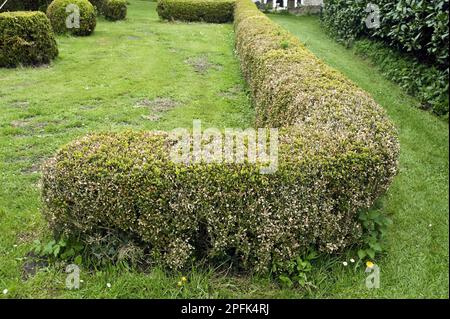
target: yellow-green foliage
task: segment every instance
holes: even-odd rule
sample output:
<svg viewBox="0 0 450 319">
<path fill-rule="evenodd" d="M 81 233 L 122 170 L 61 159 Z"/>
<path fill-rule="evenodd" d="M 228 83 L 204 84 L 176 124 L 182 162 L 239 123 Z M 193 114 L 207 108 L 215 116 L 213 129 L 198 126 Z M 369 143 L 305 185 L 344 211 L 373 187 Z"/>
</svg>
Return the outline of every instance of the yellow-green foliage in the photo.
<svg viewBox="0 0 450 319">
<path fill-rule="evenodd" d="M 287 261 L 313 247 L 323 253 L 335 253 L 359 241 L 362 231 L 357 212 L 371 206 L 378 197 L 385 192 L 396 173 L 399 148 L 395 130 L 385 113 L 368 94 L 357 87 L 342 75 L 323 64 L 298 41 L 286 31 L 261 14 L 250 0 L 238 0 L 235 13 L 236 44 L 243 74 L 249 85 L 256 110 L 258 126 L 279 127 L 278 170 L 272 174 L 260 174 L 260 163 L 198 163 L 188 165 L 171 161 L 169 154 L 171 146 L 176 142 L 167 132 L 132 132 L 95 134 L 77 140 L 64 147 L 45 165 L 43 183 L 44 213 L 53 230 L 82 238 L 111 229 L 130 234 L 149 248 L 154 259 L 173 268 L 181 268 L 194 256 L 212 261 L 223 256 L 233 256 L 245 268 L 264 271 L 275 261 Z"/>
<path fill-rule="evenodd" d="M 106 19 L 113 21 L 122 20 L 126 18 L 127 10 L 127 4 L 126 0 L 106 0 L 104 3 L 103 8 L 103 12 Z"/>
<path fill-rule="evenodd" d="M 158 0 L 157 11 L 160 17 L 167 20 L 196 21 L 201 21 L 213 23 L 221 23 L 233 21 L 234 0 Z"/>
<path fill-rule="evenodd" d="M 10 12 L 0 13 L 0 67 L 13 67 L 19 65 L 36 65 L 48 63 L 58 55 L 58 49 L 50 23 L 47 17 L 41 12 Z"/>
<path fill-rule="evenodd" d="M 54 32 L 58 34 L 69 33 L 80 36 L 86 36 L 91 34 L 94 32 L 96 25 L 96 11 L 93 5 L 87 0 L 54 0 L 49 6 L 47 10 L 47 15 L 51 22 Z M 66 12 L 66 8 L 70 5 L 76 5 L 79 9 L 80 19 L 80 23 L 79 28 L 67 28 L 66 23 L 66 19 L 72 13 Z"/>
</svg>

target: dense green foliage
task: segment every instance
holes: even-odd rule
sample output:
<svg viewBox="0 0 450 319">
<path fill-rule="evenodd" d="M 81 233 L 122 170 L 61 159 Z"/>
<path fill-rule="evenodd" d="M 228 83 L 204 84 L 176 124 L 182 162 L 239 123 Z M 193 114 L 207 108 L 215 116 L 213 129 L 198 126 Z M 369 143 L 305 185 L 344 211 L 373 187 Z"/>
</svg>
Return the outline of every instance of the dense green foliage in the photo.
<svg viewBox="0 0 450 319">
<path fill-rule="evenodd" d="M 105 4 L 106 0 L 89 0 L 89 1 L 96 9 L 97 14 L 103 14 L 103 8 Z"/>
<path fill-rule="evenodd" d="M 41 11 L 45 12 L 48 6 L 51 2 L 53 0 L 9 0 L 3 7 L 0 11 Z M 5 1 L 3 0 L 4 1 L 0 1 L 0 5 L 1 4 Z"/>
<path fill-rule="evenodd" d="M 127 12 L 127 4 L 126 0 L 108 0 L 104 3 L 103 8 L 103 13 L 106 19 L 113 21 L 121 20 L 125 19 Z"/>
<path fill-rule="evenodd" d="M 83 36 L 89 35 L 94 32 L 96 24 L 96 14 L 95 9 L 91 3 L 87 0 L 54 0 L 49 6 L 47 10 L 47 15 L 51 22 L 54 32 L 58 34 L 62 34 L 68 32 L 74 35 Z M 79 27 L 66 28 L 66 19 L 71 13 L 66 12 L 66 7 L 73 4 L 78 7 L 80 16 Z"/>
<path fill-rule="evenodd" d="M 424 105 L 430 107 L 439 115 L 448 113 L 448 86 L 442 83 L 448 81 L 449 71 L 449 30 L 448 26 L 449 10 L 449 0 L 428 1 L 416 0 L 403 0 L 399 1 L 381 0 L 374 3 L 379 6 L 380 12 L 379 28 L 367 28 L 365 23 L 370 14 L 366 11 L 366 7 L 371 1 L 326 0 L 322 17 L 322 21 L 329 31 L 340 41 L 351 44 L 358 38 L 366 37 L 383 42 L 390 49 L 384 49 L 376 43 L 370 45 L 364 42 L 362 50 L 364 54 L 374 59 L 375 63 L 382 63 L 381 69 L 387 74 L 388 78 L 396 82 L 423 101 Z M 415 58 L 403 58 L 395 51 L 407 53 Z M 437 79 L 435 83 L 430 83 L 433 76 Z M 410 70 L 405 70 L 408 62 Z"/>
<path fill-rule="evenodd" d="M 448 68 L 449 32 L 448 26 L 449 4 L 448 0 L 429 1 L 415 0 L 402 0 L 398 1 L 380 0 L 373 2 L 368 0 L 358 1 L 336 0 L 326 0 L 322 18 L 325 25 L 340 39 L 346 41 L 353 40 L 363 35 L 367 35 L 379 38 L 392 46 L 408 52 L 412 52 L 430 62 L 434 62 L 444 68 Z M 369 14 L 366 10 L 367 3 L 373 3 L 379 6 L 380 12 L 380 21 L 379 28 L 366 28 L 365 21 Z"/>
<path fill-rule="evenodd" d="M 354 48 L 357 54 L 370 59 L 388 79 L 398 84 L 408 93 L 418 98 L 422 103 L 422 107 L 426 109 L 431 109 L 435 114 L 442 115 L 448 114 L 449 100 L 449 91 L 448 73 L 440 70 L 435 67 L 426 65 L 419 62 L 414 57 L 406 55 L 400 54 L 397 50 L 387 47 L 384 43 L 367 39 L 362 39 L 354 42 Z"/>
<path fill-rule="evenodd" d="M 157 11 L 160 17 L 167 20 L 197 21 L 201 21 L 213 23 L 221 23 L 233 21 L 234 0 L 158 0 Z"/>
<path fill-rule="evenodd" d="M 58 49 L 50 23 L 44 13 L 40 12 L 8 12 L 0 13 L 0 67 L 12 67 L 20 65 L 36 65 L 48 63 L 58 55 Z"/>
<path fill-rule="evenodd" d="M 207 161 L 189 163 L 172 161 L 170 154 L 178 139 L 169 133 L 110 133 L 89 135 L 66 146 L 47 162 L 42 183 L 45 215 L 56 234 L 85 239 L 98 235 L 106 237 L 108 229 L 130 234 L 149 248 L 151 257 L 172 268 L 182 268 L 194 257 L 210 260 L 232 256 L 240 266 L 258 271 L 266 270 L 275 262 L 282 265 L 312 247 L 321 252 L 336 253 L 362 239 L 362 228 L 357 214 L 361 209 L 370 207 L 377 198 L 386 191 L 397 169 L 398 143 L 394 127 L 380 107 L 364 92 L 339 73 L 327 67 L 316 58 L 293 36 L 264 16 L 250 0 L 237 1 L 235 25 L 237 47 L 243 73 L 250 86 L 257 114 L 257 126 L 280 127 L 277 171 L 271 175 L 261 174 L 259 169 L 267 163 L 253 162 L 246 157 L 243 162 Z"/>
</svg>

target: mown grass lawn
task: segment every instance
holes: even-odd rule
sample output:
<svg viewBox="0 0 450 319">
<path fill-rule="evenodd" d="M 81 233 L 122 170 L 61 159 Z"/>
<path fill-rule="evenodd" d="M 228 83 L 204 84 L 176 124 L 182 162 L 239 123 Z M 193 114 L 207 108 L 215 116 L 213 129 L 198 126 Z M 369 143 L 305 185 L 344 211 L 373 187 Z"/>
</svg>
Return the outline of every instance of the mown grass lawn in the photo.
<svg viewBox="0 0 450 319">
<path fill-rule="evenodd" d="M 338 258 L 324 259 L 317 264 L 311 278 L 318 288 L 311 291 L 282 288 L 268 278 L 230 273 L 223 269 L 197 269 L 181 274 L 167 274 L 157 268 L 144 273 L 118 266 L 96 271 L 81 270 L 82 283 L 78 291 L 65 290 L 65 272 L 57 267 L 42 270 L 31 276 L 24 276 L 24 257 L 35 239 L 49 239 L 50 234 L 39 212 L 39 164 L 54 153 L 61 145 L 89 132 L 132 129 L 158 129 L 167 130 L 177 127 L 191 127 L 193 118 L 200 118 L 204 127 L 247 127 L 252 125 L 253 114 L 233 51 L 233 25 L 168 23 L 160 22 L 155 11 L 155 4 L 149 1 L 131 0 L 127 21 L 112 23 L 100 19 L 95 34 L 87 38 L 58 37 L 60 56 L 50 67 L 0 70 L 0 290 L 8 289 L 8 294 L 0 297 L 77 298 L 117 297 L 124 298 L 245 298 L 268 297 L 276 298 L 419 297 L 448 297 L 448 124 L 427 113 L 412 107 L 417 101 L 407 96 L 396 86 L 385 80 L 369 63 L 358 58 L 350 51 L 337 44 L 322 31 L 316 17 L 270 16 L 299 37 L 317 55 L 327 63 L 341 71 L 373 95 L 387 111 L 399 129 L 401 146 L 400 172 L 387 195 L 382 198 L 379 209 L 393 216 L 394 224 L 388 233 L 387 254 L 376 261 L 381 269 L 381 289 L 368 290 L 364 284 L 364 268 L 344 267 L 341 262 L 355 256 L 354 251 Z M 187 276 L 190 280 L 182 290 L 176 286 L 181 275 Z"/>
</svg>

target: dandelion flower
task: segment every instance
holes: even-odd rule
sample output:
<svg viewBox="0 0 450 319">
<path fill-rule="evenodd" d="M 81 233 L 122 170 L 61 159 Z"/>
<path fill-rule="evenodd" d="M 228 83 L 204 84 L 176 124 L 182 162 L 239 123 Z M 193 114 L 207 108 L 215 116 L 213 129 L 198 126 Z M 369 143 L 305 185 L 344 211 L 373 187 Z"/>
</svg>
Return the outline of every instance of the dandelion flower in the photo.
<svg viewBox="0 0 450 319">
<path fill-rule="evenodd" d="M 348 264 L 345 260 L 343 263 L 344 266 L 347 266 Z"/>
<path fill-rule="evenodd" d="M 350 260 L 351 263 L 354 263 L 355 261 L 352 257 Z"/>
<path fill-rule="evenodd" d="M 5 295 L 8 293 L 8 289 L 4 289 L 3 292 L 4 296 Z"/>
<path fill-rule="evenodd" d="M 178 281 L 177 285 L 179 286 L 177 287 L 182 287 L 183 285 L 182 281 Z"/>
<path fill-rule="evenodd" d="M 372 268 L 374 266 L 373 262 L 369 261 L 368 262 L 367 260 L 366 265 L 368 268 Z"/>
<path fill-rule="evenodd" d="M 184 276 L 182 277 L 181 278 L 181 282 L 187 282 L 187 278 Z"/>
</svg>

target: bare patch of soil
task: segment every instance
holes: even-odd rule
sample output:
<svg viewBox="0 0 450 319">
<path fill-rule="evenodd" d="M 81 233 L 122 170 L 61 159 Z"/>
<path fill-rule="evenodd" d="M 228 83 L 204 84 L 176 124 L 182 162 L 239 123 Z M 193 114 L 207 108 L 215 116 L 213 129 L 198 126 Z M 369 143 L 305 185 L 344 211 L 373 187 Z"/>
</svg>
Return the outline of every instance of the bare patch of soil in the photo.
<svg viewBox="0 0 450 319">
<path fill-rule="evenodd" d="M 176 106 L 177 106 L 178 102 L 168 97 L 158 97 L 152 100 L 147 99 L 143 99 L 137 102 L 134 107 L 137 108 L 147 108 L 151 111 L 149 115 L 142 115 L 142 118 L 152 121 L 156 121 L 160 119 L 163 114 Z"/>
<path fill-rule="evenodd" d="M 203 55 L 200 56 L 188 58 L 185 62 L 191 66 L 194 70 L 195 72 L 203 75 L 207 73 L 209 69 L 213 69 L 218 70 L 222 67 L 220 65 L 216 64 L 210 62 L 207 56 Z"/>
</svg>

